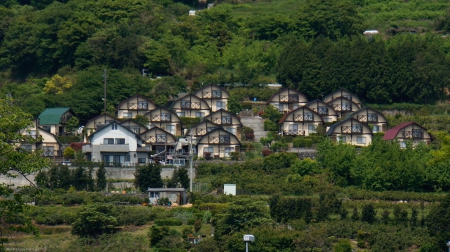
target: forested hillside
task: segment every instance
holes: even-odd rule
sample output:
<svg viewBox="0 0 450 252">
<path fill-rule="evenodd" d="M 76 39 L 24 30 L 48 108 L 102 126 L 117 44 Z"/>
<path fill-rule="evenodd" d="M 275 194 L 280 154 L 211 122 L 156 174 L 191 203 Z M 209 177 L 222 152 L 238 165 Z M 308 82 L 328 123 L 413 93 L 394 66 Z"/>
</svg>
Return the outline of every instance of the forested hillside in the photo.
<svg viewBox="0 0 450 252">
<path fill-rule="evenodd" d="M 450 42 L 445 35 L 450 29 L 450 10 L 448 1 L 431 1 L 319 0 L 288 0 L 257 2 L 219 1 L 210 9 L 198 11 L 196 16 L 188 16 L 189 10 L 198 6 L 196 1 L 142 0 L 71 0 L 63 1 L 9 0 L 0 2 L 0 95 L 11 94 L 21 108 L 37 116 L 46 107 L 69 106 L 84 119 L 100 113 L 103 107 L 103 69 L 107 69 L 108 107 L 111 111 L 122 100 L 138 92 L 162 104 L 179 92 L 197 88 L 206 83 L 240 83 L 250 86 L 277 82 L 297 88 L 312 100 L 339 87 L 346 88 L 355 93 L 366 103 L 389 103 L 393 102 L 432 103 L 445 98 L 449 82 Z M 373 37 L 362 36 L 365 29 L 378 29 L 380 34 Z M 139 71 L 143 68 L 149 69 L 150 77 L 143 77 Z"/>
</svg>

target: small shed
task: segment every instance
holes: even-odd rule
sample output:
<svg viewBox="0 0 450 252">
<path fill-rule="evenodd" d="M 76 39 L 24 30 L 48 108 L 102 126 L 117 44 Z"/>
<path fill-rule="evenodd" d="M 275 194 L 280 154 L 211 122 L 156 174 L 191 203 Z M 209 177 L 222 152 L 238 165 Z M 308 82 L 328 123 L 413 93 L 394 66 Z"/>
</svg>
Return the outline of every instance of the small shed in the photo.
<svg viewBox="0 0 450 252">
<path fill-rule="evenodd" d="M 170 202 L 179 204 L 180 205 L 185 204 L 187 203 L 186 198 L 186 189 L 184 188 L 148 188 L 146 192 L 148 192 L 149 196 L 149 200 L 150 204 L 157 204 L 157 201 L 161 198 L 168 198 Z"/>
</svg>

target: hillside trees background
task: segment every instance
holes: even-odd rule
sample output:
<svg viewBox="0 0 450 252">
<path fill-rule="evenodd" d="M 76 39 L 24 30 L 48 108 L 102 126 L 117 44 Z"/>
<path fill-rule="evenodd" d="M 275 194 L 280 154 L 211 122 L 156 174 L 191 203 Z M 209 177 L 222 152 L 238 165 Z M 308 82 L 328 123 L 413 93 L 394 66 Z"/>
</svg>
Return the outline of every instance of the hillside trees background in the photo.
<svg viewBox="0 0 450 252">
<path fill-rule="evenodd" d="M 137 93 L 144 95 L 163 105 L 181 91 L 185 92 L 209 83 L 225 84 L 230 83 L 242 83 L 247 87 L 276 82 L 299 89 L 311 99 L 316 99 L 340 87 L 346 88 L 355 93 L 366 103 L 388 103 L 397 102 L 430 103 L 443 99 L 449 80 L 449 56 L 450 44 L 447 38 L 433 34 L 402 34 L 391 37 L 377 36 L 368 38 L 361 35 L 366 28 L 367 17 L 359 13 L 363 5 L 358 1 L 335 0 L 331 1 L 304 1 L 297 9 L 286 15 L 276 12 L 249 16 L 237 14 L 242 4 L 217 4 L 214 8 L 197 12 L 197 16 L 187 16 L 191 3 L 184 2 L 131 0 L 121 1 L 104 0 L 98 1 L 91 0 L 45 1 L 10 0 L 0 3 L 0 95 L 11 94 L 21 108 L 35 116 L 46 107 L 59 106 L 70 106 L 80 117 L 81 122 L 102 111 L 103 68 L 108 70 L 108 86 L 107 97 L 109 106 L 113 107 L 124 98 Z M 443 16 L 436 20 L 436 29 L 443 31 L 447 29 L 448 14 L 442 10 Z M 67 81 L 56 87 L 46 84 L 60 78 Z M 144 77 L 139 73 L 142 68 L 148 68 L 152 78 Z"/>
</svg>

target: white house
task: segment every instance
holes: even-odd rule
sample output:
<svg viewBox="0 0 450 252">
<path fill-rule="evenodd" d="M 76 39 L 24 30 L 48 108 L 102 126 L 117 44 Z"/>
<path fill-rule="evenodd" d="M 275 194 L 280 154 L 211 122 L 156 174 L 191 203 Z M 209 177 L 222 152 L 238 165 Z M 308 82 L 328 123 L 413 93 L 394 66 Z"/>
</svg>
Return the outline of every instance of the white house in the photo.
<svg viewBox="0 0 450 252">
<path fill-rule="evenodd" d="M 116 122 L 112 122 L 89 136 L 89 143 L 84 145 L 83 144 L 82 152 L 86 154 L 88 161 L 99 162 L 105 162 L 107 166 L 127 166 L 139 163 L 148 163 L 148 154 L 150 151 L 150 146 L 143 146 L 144 141 L 143 141 L 140 136 Z"/>
</svg>

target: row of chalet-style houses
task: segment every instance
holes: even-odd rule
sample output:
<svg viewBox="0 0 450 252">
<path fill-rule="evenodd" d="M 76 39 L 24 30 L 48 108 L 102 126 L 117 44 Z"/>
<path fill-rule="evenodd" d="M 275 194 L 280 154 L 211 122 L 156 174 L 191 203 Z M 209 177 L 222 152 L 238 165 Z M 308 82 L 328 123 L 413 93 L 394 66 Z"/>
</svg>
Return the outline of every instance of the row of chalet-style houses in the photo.
<svg viewBox="0 0 450 252">
<path fill-rule="evenodd" d="M 121 102 L 118 106 L 115 115 L 104 113 L 90 119 L 85 125 L 82 151 L 89 161 L 123 165 L 149 162 L 153 159 L 181 165 L 190 154 L 207 158 L 228 158 L 232 152 L 240 152 L 242 125 L 238 116 L 227 111 L 229 93 L 223 88 L 213 85 L 206 85 L 194 94 L 187 94 L 176 100 L 168 107 L 156 106 L 154 102 L 141 95 L 135 95 Z M 357 96 L 346 90 L 340 89 L 326 96 L 321 100 L 308 101 L 305 95 L 295 89 L 284 88 L 272 96 L 267 103 L 277 108 L 283 115 L 278 123 L 280 135 L 299 136 L 307 136 L 317 132 L 319 127 L 326 127 L 326 134 L 334 141 L 363 146 L 370 145 L 374 133 L 383 132 L 385 140 L 397 140 L 403 148 L 411 138 L 415 143 L 421 142 L 430 143 L 431 137 L 424 128 L 413 122 L 401 124 L 387 131 L 387 121 L 384 115 L 378 111 L 368 107 L 364 107 Z M 70 108 L 49 108 L 39 115 L 30 127 L 23 130 L 23 134 L 30 135 L 39 140 L 32 144 L 23 144 L 22 147 L 29 150 L 42 149 L 45 156 L 62 156 L 61 145 L 56 136 L 68 134 L 65 130 L 65 125 L 69 119 L 75 115 Z M 187 130 L 182 127 L 180 117 L 202 118 L 200 122 Z M 133 120 L 139 114 L 148 120 L 148 125 L 143 125 Z"/>
<path fill-rule="evenodd" d="M 354 94 L 344 89 L 340 89 L 324 97 L 323 100 L 315 100 L 308 102 L 305 95 L 295 89 L 285 88 L 272 96 L 268 102 L 284 114 L 278 123 L 279 127 L 279 133 L 283 135 L 300 136 L 307 136 L 313 133 L 316 133 L 318 128 L 323 127 L 326 129 L 326 135 L 330 137 L 332 141 L 340 142 L 360 146 L 368 146 L 372 141 L 373 133 L 385 133 L 383 140 L 395 140 L 399 141 L 401 147 L 405 147 L 408 141 L 413 140 L 414 145 L 420 142 L 430 143 L 432 139 L 431 135 L 421 126 L 414 122 L 402 123 L 388 130 L 388 123 L 386 117 L 380 112 L 369 107 L 364 107 L 358 97 Z M 334 122 L 331 126 L 326 126 Z"/>
</svg>

